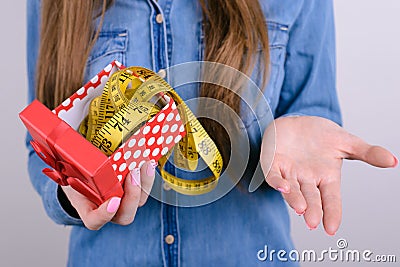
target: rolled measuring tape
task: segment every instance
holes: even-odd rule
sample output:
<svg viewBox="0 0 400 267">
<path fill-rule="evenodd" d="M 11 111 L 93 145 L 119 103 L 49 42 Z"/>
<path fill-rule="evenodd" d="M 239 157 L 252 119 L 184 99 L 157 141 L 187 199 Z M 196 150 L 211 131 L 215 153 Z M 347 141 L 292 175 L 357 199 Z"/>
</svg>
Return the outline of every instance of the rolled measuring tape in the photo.
<svg viewBox="0 0 400 267">
<path fill-rule="evenodd" d="M 171 86 L 164 80 L 152 71 L 142 67 L 131 67 L 115 72 L 108 80 L 101 95 L 93 99 L 90 103 L 88 114 L 79 127 L 79 132 L 94 145 L 107 155 L 110 156 L 118 147 L 151 118 L 159 112 L 165 104 L 164 97 L 171 97 L 177 103 L 179 114 L 184 124 L 186 134 L 172 150 L 158 160 L 161 177 L 173 190 L 186 195 L 197 195 L 206 193 L 214 189 L 222 172 L 223 162 L 222 157 L 215 144 L 192 112 Z M 190 180 L 179 178 L 163 169 L 174 150 L 174 163 L 178 168 L 193 171 L 198 167 L 199 156 L 204 161 L 212 172 L 213 176 L 198 180 Z"/>
</svg>

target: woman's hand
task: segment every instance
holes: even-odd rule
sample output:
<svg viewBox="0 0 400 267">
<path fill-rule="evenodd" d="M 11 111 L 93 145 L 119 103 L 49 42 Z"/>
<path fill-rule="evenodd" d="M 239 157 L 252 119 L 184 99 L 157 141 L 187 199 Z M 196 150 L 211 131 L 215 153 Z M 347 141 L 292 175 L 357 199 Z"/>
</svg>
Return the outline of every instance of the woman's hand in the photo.
<svg viewBox="0 0 400 267">
<path fill-rule="evenodd" d="M 266 129 L 263 139 L 261 151 L 261 165 L 266 177 L 267 184 L 282 192 L 283 196 L 290 206 L 300 215 L 304 214 L 305 221 L 310 229 L 315 229 L 319 224 L 322 218 L 325 230 L 329 235 L 334 235 L 339 228 L 342 212 L 340 186 L 342 159 L 349 159 L 360 160 L 377 167 L 387 168 L 396 166 L 399 162 L 388 150 L 378 146 L 371 146 L 359 138 L 349 133 L 333 122 L 321 117 L 288 117 L 275 120 L 276 134 L 276 148 L 273 163 L 270 170 L 267 158 L 274 154 L 273 136 L 274 132 L 273 126 Z"/>
<path fill-rule="evenodd" d="M 86 227 L 91 230 L 98 230 L 105 224 L 110 221 L 122 225 L 127 225 L 133 222 L 136 212 L 138 207 L 144 205 L 148 198 L 148 194 L 151 190 L 154 181 L 156 164 L 154 160 L 146 162 L 140 169 L 134 169 L 126 178 L 124 184 L 124 194 L 122 199 L 117 197 L 112 198 L 103 203 L 100 207 L 92 202 L 87 198 L 75 190 L 68 186 L 62 188 L 72 205 L 76 210 Z"/>
</svg>

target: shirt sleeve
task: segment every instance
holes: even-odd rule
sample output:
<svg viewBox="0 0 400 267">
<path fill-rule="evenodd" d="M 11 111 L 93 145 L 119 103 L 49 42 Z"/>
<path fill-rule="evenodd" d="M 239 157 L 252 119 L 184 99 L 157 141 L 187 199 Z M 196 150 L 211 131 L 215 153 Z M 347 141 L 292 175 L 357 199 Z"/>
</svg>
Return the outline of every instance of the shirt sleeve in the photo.
<svg viewBox="0 0 400 267">
<path fill-rule="evenodd" d="M 30 144 L 32 139 L 28 132 L 26 139 L 26 145 L 29 151 L 28 162 L 28 172 L 32 183 L 36 191 L 38 192 L 42 199 L 44 207 L 49 217 L 55 222 L 59 224 L 70 225 L 81 225 L 82 221 L 79 219 L 72 216 L 63 209 L 68 203 L 62 205 L 62 202 L 66 202 L 66 200 L 61 198 L 61 202 L 57 196 L 60 195 L 58 191 L 58 185 L 53 181 L 42 173 L 42 169 L 48 167 L 36 154 Z M 28 92 L 28 103 L 32 102 L 35 98 L 35 77 L 39 43 L 40 15 L 40 0 L 27 0 L 27 56 Z"/>
<path fill-rule="evenodd" d="M 335 33 L 333 5 L 332 0 L 305 0 L 296 20 L 290 28 L 285 65 L 285 76 L 278 106 L 276 112 L 276 117 L 287 116 L 317 116 L 327 118 L 341 125 L 342 121 L 341 114 L 336 89 L 336 68 Z"/>
</svg>

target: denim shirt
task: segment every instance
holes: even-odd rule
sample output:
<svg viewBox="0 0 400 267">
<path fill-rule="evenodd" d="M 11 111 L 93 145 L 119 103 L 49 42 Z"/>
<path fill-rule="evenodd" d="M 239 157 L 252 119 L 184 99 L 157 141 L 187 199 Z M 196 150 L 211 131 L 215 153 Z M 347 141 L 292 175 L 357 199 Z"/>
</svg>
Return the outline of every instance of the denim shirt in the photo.
<svg viewBox="0 0 400 267">
<path fill-rule="evenodd" d="M 32 184 L 42 198 L 44 207 L 49 217 L 59 224 L 72 225 L 68 266 L 292 266 L 297 266 L 298 262 L 288 261 L 260 261 L 256 254 L 267 245 L 270 251 L 283 249 L 288 252 L 293 249 L 290 233 L 290 223 L 286 205 L 280 193 L 272 189 L 265 183 L 253 193 L 247 192 L 247 182 L 234 188 L 221 198 L 208 204 L 195 207 L 180 207 L 163 203 L 151 196 L 143 207 L 139 208 L 133 224 L 124 226 L 108 223 L 100 231 L 91 231 L 85 228 L 81 220 L 73 217 L 63 209 L 57 196 L 57 185 L 40 172 L 46 166 L 33 151 L 28 142 L 29 135 L 26 143 L 29 150 L 28 168 Z M 288 116 L 321 116 L 341 124 L 341 118 L 336 91 L 333 5 L 331 0 L 260 0 L 268 29 L 270 52 L 270 73 L 267 86 L 263 91 L 273 117 Z M 142 66 L 157 71 L 185 62 L 203 60 L 204 40 L 202 15 L 199 3 L 195 0 L 116 0 L 114 5 L 107 11 L 99 38 L 88 59 L 85 77 L 87 81 L 113 60 L 117 60 L 126 66 Z M 28 0 L 28 56 L 29 102 L 35 98 L 34 82 L 39 40 L 40 0 Z M 262 134 L 266 124 L 256 124 L 264 119 L 267 109 L 257 107 L 256 118 L 244 115 L 242 130 L 249 138 L 251 148 L 249 169 L 245 172 L 263 179 L 262 171 L 253 167 L 258 163 Z M 189 86 L 177 90 L 185 101 L 198 95 L 197 87 Z M 174 192 L 156 181 L 154 188 L 163 200 Z"/>
</svg>

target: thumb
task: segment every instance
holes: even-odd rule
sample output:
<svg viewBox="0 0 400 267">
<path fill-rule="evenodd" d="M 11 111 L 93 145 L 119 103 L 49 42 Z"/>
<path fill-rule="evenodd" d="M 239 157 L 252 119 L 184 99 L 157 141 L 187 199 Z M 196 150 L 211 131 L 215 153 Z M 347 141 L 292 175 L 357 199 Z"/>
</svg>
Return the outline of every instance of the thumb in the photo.
<svg viewBox="0 0 400 267">
<path fill-rule="evenodd" d="M 112 219 L 118 210 L 119 206 L 120 206 L 121 198 L 117 197 L 113 197 L 109 199 L 103 203 L 99 206 L 98 206 L 86 197 L 80 193 L 69 186 L 63 186 L 62 189 L 72 205 L 78 213 L 83 222 L 88 229 L 93 230 L 97 230 Z"/>
<path fill-rule="evenodd" d="M 289 193 L 290 191 L 290 183 L 282 177 L 281 172 L 276 168 L 272 168 L 269 172 L 266 178 L 267 183 L 272 187 L 282 193 Z"/>
<path fill-rule="evenodd" d="M 390 152 L 386 149 L 380 146 L 371 145 L 367 143 L 360 138 L 351 134 L 348 140 L 348 145 L 349 149 L 346 156 L 347 159 L 350 159 L 363 161 L 371 165 L 382 168 L 396 167 L 398 163 L 398 159 Z"/>
<path fill-rule="evenodd" d="M 88 207 L 80 214 L 83 221 L 86 227 L 91 230 L 98 230 L 105 224 L 112 220 L 112 219 L 118 210 L 121 202 L 121 198 L 117 197 L 112 197 L 101 205 L 96 209 L 92 209 Z M 79 214 L 79 209 L 78 212 Z"/>
</svg>

